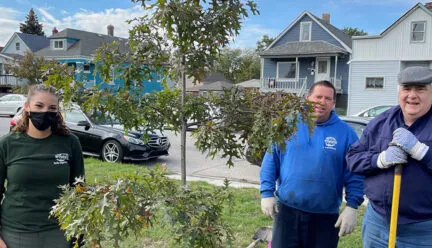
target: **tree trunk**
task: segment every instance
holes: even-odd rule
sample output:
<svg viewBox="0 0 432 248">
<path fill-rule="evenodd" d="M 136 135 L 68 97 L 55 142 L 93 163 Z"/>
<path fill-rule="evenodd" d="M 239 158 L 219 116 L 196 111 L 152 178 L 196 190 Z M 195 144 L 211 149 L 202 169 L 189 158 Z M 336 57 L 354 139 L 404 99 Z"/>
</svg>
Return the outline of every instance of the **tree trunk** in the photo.
<svg viewBox="0 0 432 248">
<path fill-rule="evenodd" d="M 186 185 L 186 135 L 186 131 L 187 125 L 185 116 L 182 113 L 181 118 L 182 123 L 181 128 L 181 180 L 183 185 Z M 184 105 L 185 107 L 186 95 L 186 85 L 185 64 L 185 55 L 183 55 L 182 58 L 182 87 L 181 108 L 183 111 Z"/>
</svg>

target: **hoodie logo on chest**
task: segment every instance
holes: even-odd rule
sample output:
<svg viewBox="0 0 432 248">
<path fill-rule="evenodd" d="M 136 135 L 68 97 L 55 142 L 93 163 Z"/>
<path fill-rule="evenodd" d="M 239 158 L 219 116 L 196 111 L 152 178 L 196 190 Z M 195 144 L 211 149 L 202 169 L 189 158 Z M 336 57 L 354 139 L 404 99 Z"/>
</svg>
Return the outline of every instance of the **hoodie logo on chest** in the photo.
<svg viewBox="0 0 432 248">
<path fill-rule="evenodd" d="M 324 148 L 327 149 L 336 150 L 335 145 L 336 147 L 337 141 L 334 137 L 326 137 L 324 141 L 325 143 L 325 144 Z"/>
</svg>

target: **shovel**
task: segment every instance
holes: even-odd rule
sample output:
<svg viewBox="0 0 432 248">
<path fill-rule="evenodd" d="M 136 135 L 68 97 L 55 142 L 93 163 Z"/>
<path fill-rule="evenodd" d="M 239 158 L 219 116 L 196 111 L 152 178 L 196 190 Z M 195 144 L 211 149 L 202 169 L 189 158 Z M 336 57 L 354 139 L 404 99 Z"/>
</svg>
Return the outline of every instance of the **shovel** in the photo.
<svg viewBox="0 0 432 248">
<path fill-rule="evenodd" d="M 395 168 L 393 192 L 392 205 L 391 214 L 389 238 L 388 248 L 395 248 L 397 229 L 397 223 L 398 215 L 399 201 L 400 193 L 401 181 L 401 177 L 403 166 L 402 164 L 398 164 Z"/>
<path fill-rule="evenodd" d="M 272 238 L 272 227 L 260 227 L 256 232 L 254 235 L 252 239 L 255 240 L 246 248 L 252 248 L 256 246 L 259 242 L 271 242 Z"/>
</svg>

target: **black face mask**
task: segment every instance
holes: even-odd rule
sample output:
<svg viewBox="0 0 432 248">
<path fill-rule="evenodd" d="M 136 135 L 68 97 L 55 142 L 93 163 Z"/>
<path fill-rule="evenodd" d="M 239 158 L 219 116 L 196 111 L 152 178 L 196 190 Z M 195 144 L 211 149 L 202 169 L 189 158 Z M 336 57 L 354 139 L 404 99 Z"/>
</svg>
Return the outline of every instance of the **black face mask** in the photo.
<svg viewBox="0 0 432 248">
<path fill-rule="evenodd" d="M 41 131 L 43 131 L 47 129 L 51 126 L 55 126 L 57 114 L 57 112 L 36 112 L 30 111 L 30 115 L 29 117 L 32 123 L 35 128 Z"/>
</svg>

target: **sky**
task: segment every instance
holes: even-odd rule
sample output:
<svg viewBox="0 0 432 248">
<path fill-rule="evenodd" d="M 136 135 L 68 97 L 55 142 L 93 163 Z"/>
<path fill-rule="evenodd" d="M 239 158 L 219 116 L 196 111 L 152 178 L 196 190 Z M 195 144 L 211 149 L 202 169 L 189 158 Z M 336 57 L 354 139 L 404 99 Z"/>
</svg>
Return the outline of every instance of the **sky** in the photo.
<svg viewBox="0 0 432 248">
<path fill-rule="evenodd" d="M 308 11 L 316 16 L 321 17 L 323 13 L 330 13 L 330 23 L 339 28 L 350 27 L 362 29 L 372 35 L 381 33 L 407 11 L 415 5 L 420 0 L 304 0 L 300 1 L 288 0 L 255 0 L 261 15 L 251 15 L 243 21 L 243 26 L 238 35 L 229 46 L 239 48 L 256 48 L 256 43 L 264 34 L 274 38 L 279 34 L 304 11 Z M 4 0 L 0 0 L 0 46 L 4 46 L 14 32 L 19 32 L 19 24 L 24 22 L 30 9 L 33 8 L 38 18 L 39 22 L 43 24 L 45 35 L 50 36 L 54 27 L 60 31 L 66 28 L 71 28 L 104 34 L 107 33 L 107 26 L 111 24 L 115 27 L 114 34 L 116 36 L 127 38 L 129 26 L 125 21 L 144 15 L 144 10 L 139 4 L 135 4 L 128 0 Z M 428 1 L 421 1 L 423 4 Z"/>
</svg>

